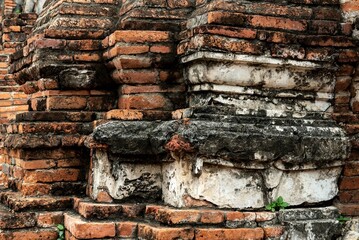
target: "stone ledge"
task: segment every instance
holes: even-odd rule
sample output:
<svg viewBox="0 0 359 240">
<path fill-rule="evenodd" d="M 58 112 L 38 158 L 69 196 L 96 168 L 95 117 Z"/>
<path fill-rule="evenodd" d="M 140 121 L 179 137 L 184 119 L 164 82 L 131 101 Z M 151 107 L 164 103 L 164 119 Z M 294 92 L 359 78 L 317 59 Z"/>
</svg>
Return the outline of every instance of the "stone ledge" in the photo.
<svg viewBox="0 0 359 240">
<path fill-rule="evenodd" d="M 344 131 L 332 121 L 328 120 L 304 119 L 276 118 L 236 116 L 202 115 L 203 119 L 192 119 L 187 122 L 183 121 L 150 122 L 142 121 L 126 122 L 112 121 L 99 126 L 94 130 L 94 139 L 100 143 L 108 144 L 112 153 L 123 155 L 142 155 L 147 154 L 154 155 L 166 152 L 165 148 L 166 144 L 171 144 L 171 138 L 177 135 L 190 145 L 192 150 L 204 158 L 213 158 L 236 162 L 257 162 L 261 165 L 273 162 L 280 162 L 278 167 L 288 169 L 294 168 L 299 169 L 295 166 L 306 164 L 313 167 L 320 167 L 338 166 L 339 162 L 347 159 L 349 151 L 349 140 Z M 183 151 L 184 149 L 169 149 L 171 151 Z"/>
</svg>

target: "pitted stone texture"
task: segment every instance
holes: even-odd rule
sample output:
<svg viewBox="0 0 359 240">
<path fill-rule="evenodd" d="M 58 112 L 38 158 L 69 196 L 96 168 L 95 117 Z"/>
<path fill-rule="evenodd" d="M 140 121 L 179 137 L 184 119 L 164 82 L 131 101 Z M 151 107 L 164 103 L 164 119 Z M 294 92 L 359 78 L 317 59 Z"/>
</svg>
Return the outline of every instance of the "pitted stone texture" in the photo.
<svg viewBox="0 0 359 240">
<path fill-rule="evenodd" d="M 95 140 L 99 141 L 101 143 L 105 143 L 109 145 L 111 152 L 118 154 L 134 155 L 139 154 L 137 155 L 153 154 L 153 151 L 149 137 L 152 131 L 158 124 L 154 122 L 137 121 L 135 122 L 116 121 L 112 122 L 106 123 L 96 128 L 93 135 Z"/>
<path fill-rule="evenodd" d="M 104 189 L 109 191 L 108 192 L 113 199 L 124 200 L 134 199 L 138 201 L 143 201 L 150 202 L 159 200 L 161 197 L 161 166 L 153 164 L 138 164 L 114 162 L 109 161 L 106 151 L 96 150 L 93 159 L 94 159 L 93 176 L 93 197 L 96 199 L 100 191 Z"/>
<path fill-rule="evenodd" d="M 293 221 L 307 220 L 316 219 L 336 219 L 339 215 L 338 209 L 335 207 L 327 207 L 323 208 L 305 208 L 287 209 L 279 211 L 279 217 L 280 221 L 284 222 Z"/>
<path fill-rule="evenodd" d="M 331 121 L 308 119 L 297 120 L 284 118 L 279 119 L 256 117 L 251 118 L 240 116 L 230 119 L 225 117 L 212 120 L 210 115 L 206 119 L 192 120 L 188 122 L 176 121 L 168 121 L 160 123 L 142 121 L 130 122 L 111 122 L 101 125 L 94 130 L 94 140 L 109 145 L 111 153 L 130 155 L 137 155 L 165 153 L 164 147 L 174 135 L 178 135 L 186 141 L 197 154 L 209 158 L 219 158 L 236 162 L 257 162 L 268 166 L 271 162 L 280 161 L 279 169 L 297 169 L 307 164 L 311 165 L 313 169 L 334 166 L 338 166 L 337 162 L 347 158 L 349 150 L 349 140 L 344 131 Z"/>
<path fill-rule="evenodd" d="M 284 162 L 283 166 L 288 169 L 307 164 L 312 164 L 317 167 L 330 166 L 334 162 L 338 160 L 346 160 L 349 149 L 349 142 L 343 130 L 336 126 L 329 123 L 312 121 L 304 122 L 287 121 L 288 119 L 276 122 L 265 118 L 253 118 L 247 123 L 245 119 L 238 118 L 236 122 L 192 120 L 186 124 L 180 124 L 177 122 L 166 122 L 160 125 L 154 131 L 152 142 L 158 142 L 152 145 L 160 145 L 159 142 L 169 141 L 162 137 L 169 137 L 165 135 L 159 136 L 159 132 L 174 132 L 191 144 L 198 154 L 210 158 L 221 158 L 231 160 L 235 162 L 240 161 L 244 162 L 255 161 L 262 163 L 268 163 L 280 160 Z"/>
<path fill-rule="evenodd" d="M 338 220 L 335 219 L 339 216 L 338 210 L 334 207 L 327 207 L 323 208 L 310 208 L 288 209 L 279 211 L 279 220 L 286 226 L 287 232 L 287 239 L 310 240 L 320 240 L 337 239 L 341 234 L 342 226 Z"/>
<path fill-rule="evenodd" d="M 335 239 L 339 237 L 341 233 L 341 226 L 338 220 L 332 220 L 324 219 L 322 220 L 315 220 L 295 221 L 287 223 L 287 230 L 288 232 L 287 239 L 306 240 L 322 240 Z"/>
</svg>

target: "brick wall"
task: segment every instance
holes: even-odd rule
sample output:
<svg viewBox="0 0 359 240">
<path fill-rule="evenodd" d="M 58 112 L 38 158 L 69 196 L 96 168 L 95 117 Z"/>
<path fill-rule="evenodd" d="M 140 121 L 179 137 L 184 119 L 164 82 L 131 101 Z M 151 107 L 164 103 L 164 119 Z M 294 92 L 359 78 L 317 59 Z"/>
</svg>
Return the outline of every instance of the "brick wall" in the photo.
<svg viewBox="0 0 359 240">
<path fill-rule="evenodd" d="M 189 138 L 202 131 L 204 136 L 213 129 L 206 128 L 190 133 L 192 121 L 198 125 L 216 122 L 247 124 L 248 119 L 232 108 L 236 100 L 241 104 L 246 104 L 246 100 L 258 101 L 258 109 L 244 109 L 254 120 L 260 111 L 273 110 L 278 106 L 298 108 L 301 114 L 317 116 L 302 124 L 292 116 L 263 116 L 275 122 L 280 118 L 285 118 L 285 125 L 317 128 L 336 125 L 327 119 L 332 116 L 345 128 L 351 140 L 352 150 L 340 181 L 337 205 L 343 214 L 359 215 L 359 179 L 357 143 L 359 105 L 356 100 L 356 72 L 358 57 L 356 38 L 356 5 L 351 1 L 341 3 L 335 0 L 291 0 L 286 3 L 267 1 L 255 2 L 187 0 L 171 1 L 62 0 L 48 1 L 41 14 L 10 14 L 14 5 L 6 0 L 2 22 L 2 48 L 0 52 L 0 87 L 1 151 L 1 182 L 6 189 L 0 192 L 0 201 L 6 209 L 0 213 L 20 224 L 27 218 L 31 224 L 8 225 L 0 219 L 1 237 L 7 239 L 21 239 L 25 237 L 55 239 L 57 235 L 54 225 L 63 221 L 63 210 L 74 207 L 74 212 L 65 215 L 67 239 L 94 239 L 124 237 L 146 239 L 235 239 L 241 236 L 245 239 L 273 239 L 282 235 L 296 237 L 294 228 L 323 221 L 328 229 L 340 227 L 336 219 L 338 213 L 334 208 L 302 210 L 317 213 L 294 224 L 297 219 L 286 219 L 279 213 L 263 213 L 263 204 L 250 212 L 235 211 L 233 205 L 218 205 L 189 196 L 178 200 L 186 202 L 186 207 L 201 207 L 200 210 L 168 208 L 163 206 L 164 202 L 151 193 L 163 193 L 168 183 L 163 181 L 163 166 L 186 160 L 177 166 L 180 173 L 194 158 L 206 156 L 217 148 L 217 144 L 207 145 L 208 150 L 191 147 L 204 139 L 193 142 L 180 137 L 176 131 L 186 133 Z M 262 82 L 248 81 L 244 87 L 236 82 L 227 86 L 223 78 L 224 70 L 208 83 L 207 70 L 220 63 L 225 70 L 236 56 L 242 57 L 234 63 L 260 69 L 277 64 L 279 71 L 295 68 L 294 77 L 284 83 L 264 76 Z M 253 173 L 267 167 L 266 163 L 259 169 L 248 167 L 248 162 L 239 167 L 228 160 L 240 161 L 247 157 L 244 152 L 234 152 L 232 156 L 225 155 L 231 146 L 223 146 L 214 157 L 226 163 L 210 162 L 213 172 L 234 167 Z M 140 189 L 121 199 L 107 188 L 97 189 L 99 179 L 95 177 L 108 170 L 109 185 L 116 185 L 123 192 L 131 192 L 131 187 Z M 295 173 L 330 167 L 341 170 L 342 159 L 329 159 L 324 165 L 305 158 L 305 153 L 302 160 L 313 161 L 313 167 L 289 169 Z M 118 183 L 119 172 L 129 166 L 142 177 Z M 208 68 L 191 74 L 190 65 L 209 61 Z M 144 192 L 148 202 L 156 200 L 159 206 L 150 204 L 134 204 Z M 100 173 L 97 156 L 101 154 L 109 156 Z M 113 139 L 100 131 L 115 125 Z M 248 130 L 227 128 L 221 136 Z M 188 174 L 182 173 L 182 179 L 197 177 L 194 168 Z M 187 60 L 202 53 L 213 54 L 193 60 Z M 332 237 L 340 233 L 328 231 L 322 234 Z M 224 210 L 219 210 L 217 206 L 231 206 Z M 265 59 L 268 65 L 261 63 L 257 59 Z M 328 135 L 329 140 L 336 139 L 334 135 Z M 224 96 L 225 100 L 217 101 L 219 96 Z M 226 56 L 226 60 L 212 56 Z M 265 129 L 259 121 L 256 126 Z M 218 139 L 214 132 L 213 143 Z M 265 105 L 273 109 L 262 109 Z M 190 77 L 197 76 L 198 82 Z M 346 142 L 346 136 L 339 141 Z M 10 214 L 8 208 L 16 213 Z M 323 204 L 318 201 L 311 204 Z"/>
<path fill-rule="evenodd" d="M 357 150 L 358 152 L 357 137 L 358 130 L 357 125 L 358 121 L 357 116 L 358 111 L 357 106 L 357 63 L 355 54 L 351 54 L 352 57 L 348 56 L 342 59 L 342 63 L 341 67 L 337 72 L 336 103 L 342 105 L 344 103 L 349 107 L 341 108 L 343 107 L 338 108 L 338 113 L 334 114 L 334 118 L 341 123 L 341 124 L 346 130 L 351 139 L 352 151 L 347 163 L 344 168 L 343 175 L 340 181 L 339 204 L 340 209 L 344 214 L 353 215 L 358 215 L 358 187 L 356 181 L 358 177 L 357 169 L 358 163 Z M 358 4 L 354 1 L 341 1 L 341 9 L 344 23 L 343 26 L 351 26 L 350 34 L 357 40 L 357 30 L 356 21 L 358 14 Z"/>
</svg>

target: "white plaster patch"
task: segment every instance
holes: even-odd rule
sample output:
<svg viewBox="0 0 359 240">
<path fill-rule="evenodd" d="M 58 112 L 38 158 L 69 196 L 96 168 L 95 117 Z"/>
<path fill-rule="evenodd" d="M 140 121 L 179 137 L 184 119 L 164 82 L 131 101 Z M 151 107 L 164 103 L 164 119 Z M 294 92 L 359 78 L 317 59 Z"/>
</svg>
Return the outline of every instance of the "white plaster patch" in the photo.
<svg viewBox="0 0 359 240">
<path fill-rule="evenodd" d="M 264 201 L 262 189 L 263 184 L 259 173 L 253 171 L 249 172 L 241 169 L 221 167 L 204 164 L 201 175 L 197 177 L 191 174 L 192 166 L 191 161 L 179 160 L 174 162 L 164 164 L 163 169 L 163 195 L 165 203 L 177 207 L 185 207 L 184 197 L 189 196 L 195 199 L 211 203 L 221 208 L 259 208 L 264 206 Z"/>
<path fill-rule="evenodd" d="M 210 83 L 224 85 L 248 87 L 253 86 L 260 86 L 267 89 L 298 90 L 302 91 L 333 92 L 334 86 L 334 76 L 327 74 L 307 74 L 307 72 L 302 69 L 288 68 L 268 66 L 259 66 L 247 65 L 244 63 L 236 64 L 238 63 L 214 62 L 209 63 L 203 62 L 193 63 L 187 68 L 188 80 L 193 84 Z"/>
</svg>

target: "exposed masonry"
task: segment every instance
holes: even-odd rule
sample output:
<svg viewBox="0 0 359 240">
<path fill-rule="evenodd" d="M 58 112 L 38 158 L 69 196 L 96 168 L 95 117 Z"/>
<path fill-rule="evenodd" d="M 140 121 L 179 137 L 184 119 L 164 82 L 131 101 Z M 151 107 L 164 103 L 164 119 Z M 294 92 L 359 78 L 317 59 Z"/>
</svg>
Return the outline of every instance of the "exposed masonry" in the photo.
<svg viewBox="0 0 359 240">
<path fill-rule="evenodd" d="M 20 1 L 4 0 L 1 7 L 0 92 L 1 148 L 0 239 L 58 239 L 56 224 L 64 223 L 66 239 L 252 239 L 346 239 L 357 239 L 359 228 L 356 218 L 345 226 L 337 221 L 339 215 L 358 216 L 359 212 L 358 116 L 359 104 L 357 68 L 358 54 L 358 5 L 355 1 L 319 0 L 257 1 L 213 0 L 74 0 Z M 273 213 L 264 211 L 265 205 L 276 200 L 280 195 L 290 204 L 289 209 Z"/>
</svg>

